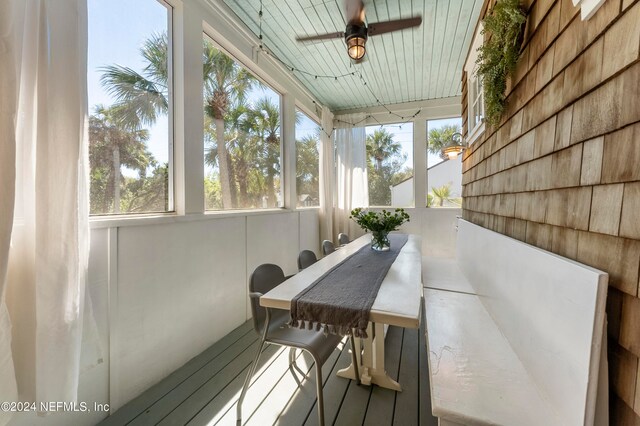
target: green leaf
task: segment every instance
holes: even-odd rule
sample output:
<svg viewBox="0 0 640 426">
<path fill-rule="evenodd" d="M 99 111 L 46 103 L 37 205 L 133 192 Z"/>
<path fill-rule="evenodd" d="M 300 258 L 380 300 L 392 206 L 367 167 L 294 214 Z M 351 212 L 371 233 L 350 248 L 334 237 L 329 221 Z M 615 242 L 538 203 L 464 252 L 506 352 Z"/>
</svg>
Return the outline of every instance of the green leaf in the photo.
<svg viewBox="0 0 640 426">
<path fill-rule="evenodd" d="M 484 27 L 481 33 L 486 41 L 478 50 L 479 54 L 476 62 L 478 66 L 475 74 L 483 80 L 483 85 L 485 109 L 485 118 L 489 124 L 494 125 L 498 123 L 506 107 L 505 93 L 507 84 L 507 79 L 515 70 L 520 54 L 520 39 L 526 19 L 526 15 L 520 5 L 518 0 L 498 0 L 493 8 L 486 16 L 483 21 Z"/>
</svg>

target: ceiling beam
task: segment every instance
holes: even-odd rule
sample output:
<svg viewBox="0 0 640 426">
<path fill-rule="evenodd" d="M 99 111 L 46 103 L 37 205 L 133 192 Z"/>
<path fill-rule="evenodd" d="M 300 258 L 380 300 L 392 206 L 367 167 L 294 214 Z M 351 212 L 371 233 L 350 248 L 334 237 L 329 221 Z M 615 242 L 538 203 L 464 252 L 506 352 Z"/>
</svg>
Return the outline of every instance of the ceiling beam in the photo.
<svg viewBox="0 0 640 426">
<path fill-rule="evenodd" d="M 372 107 L 333 111 L 335 119 L 348 121 L 345 116 L 353 114 L 363 113 L 372 117 L 365 119 L 365 125 L 386 124 L 395 123 L 403 121 L 394 114 L 406 117 L 405 120 L 409 120 L 419 109 L 420 113 L 414 118 L 419 119 L 426 119 L 447 118 L 460 116 L 461 112 L 461 97 L 457 96 L 444 98 L 434 99 L 394 104 L 383 106 L 376 106 Z"/>
</svg>

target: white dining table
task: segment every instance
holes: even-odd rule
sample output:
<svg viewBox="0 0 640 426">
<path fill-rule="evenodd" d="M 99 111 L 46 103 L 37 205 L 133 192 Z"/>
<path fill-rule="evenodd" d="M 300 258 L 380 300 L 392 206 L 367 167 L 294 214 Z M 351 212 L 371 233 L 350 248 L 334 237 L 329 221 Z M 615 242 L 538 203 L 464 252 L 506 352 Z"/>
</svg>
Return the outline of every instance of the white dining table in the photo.
<svg viewBox="0 0 640 426">
<path fill-rule="evenodd" d="M 384 359 L 384 338 L 386 325 L 417 329 L 420 325 L 421 300 L 423 291 L 421 265 L 421 236 L 409 235 L 408 239 L 384 278 L 370 312 L 367 338 L 356 339 L 356 347 L 362 347 L 362 352 L 357 355 L 361 383 L 368 385 L 374 384 L 397 391 L 401 391 L 401 385 L 386 373 Z M 264 307 L 289 310 L 293 298 L 327 272 L 366 245 L 370 244 L 370 233 L 361 237 L 340 248 L 287 280 L 260 298 L 260 305 Z M 341 377 L 355 379 L 355 370 L 352 364 L 336 373 Z"/>
</svg>

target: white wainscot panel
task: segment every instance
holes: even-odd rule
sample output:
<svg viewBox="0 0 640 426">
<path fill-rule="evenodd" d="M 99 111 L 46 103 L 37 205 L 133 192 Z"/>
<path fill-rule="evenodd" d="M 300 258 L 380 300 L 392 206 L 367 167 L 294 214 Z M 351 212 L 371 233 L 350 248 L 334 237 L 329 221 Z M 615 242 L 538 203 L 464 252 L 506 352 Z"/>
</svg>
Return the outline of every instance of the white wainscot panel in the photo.
<svg viewBox="0 0 640 426">
<path fill-rule="evenodd" d="M 297 272 L 297 257 L 299 253 L 299 238 L 298 234 L 299 226 L 299 213 L 280 213 L 264 215 L 247 216 L 247 277 L 249 277 L 254 269 L 261 264 L 268 263 L 279 265 L 287 276 Z M 249 318 L 251 312 L 247 311 L 247 315 Z"/>
<path fill-rule="evenodd" d="M 299 244 L 300 250 L 312 250 L 319 259 L 320 255 L 320 241 L 319 218 L 319 210 L 314 208 L 315 209 L 301 210 L 299 212 L 299 231 L 300 229 Z"/>
<path fill-rule="evenodd" d="M 272 263 L 280 266 L 286 275 L 297 273 L 297 257 L 299 253 L 299 241 L 298 232 L 299 228 L 298 213 L 279 213 L 267 215 L 247 216 L 247 278 L 259 264 Z"/>
<path fill-rule="evenodd" d="M 427 256 L 451 258 L 456 257 L 457 217 L 461 215 L 461 209 L 453 208 L 429 208 L 421 210 L 422 215 L 421 222 L 423 242 L 423 256 Z"/>
<path fill-rule="evenodd" d="M 456 254 L 457 222 L 457 217 L 461 215 L 461 209 L 455 208 L 407 208 L 403 209 L 410 215 L 410 221 L 401 226 L 400 232 L 404 233 L 422 235 L 422 256 L 449 258 L 454 258 Z M 396 210 L 392 206 L 385 209 L 391 211 Z M 376 208 L 372 211 L 381 211 L 381 208 Z"/>
<path fill-rule="evenodd" d="M 245 217 L 237 217 L 184 223 L 119 228 L 118 240 L 117 317 L 113 319 L 115 346 L 112 350 L 116 353 L 112 366 L 116 368 L 117 388 L 111 390 L 117 394 L 116 402 L 126 402 L 179 367 L 245 321 L 246 280 Z"/>
</svg>

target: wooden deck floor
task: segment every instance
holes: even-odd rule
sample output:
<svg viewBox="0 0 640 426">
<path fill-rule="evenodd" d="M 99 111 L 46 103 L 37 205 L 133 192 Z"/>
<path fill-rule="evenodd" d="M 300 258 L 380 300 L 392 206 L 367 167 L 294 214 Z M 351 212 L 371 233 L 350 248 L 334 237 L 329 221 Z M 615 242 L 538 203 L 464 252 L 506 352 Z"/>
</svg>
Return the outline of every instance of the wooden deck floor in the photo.
<svg viewBox="0 0 640 426">
<path fill-rule="evenodd" d="M 248 321 L 150 389 L 103 421 L 101 425 L 235 425 L 236 404 L 243 381 L 257 349 L 258 337 Z M 349 344 L 341 345 L 341 351 L 336 351 L 323 367 L 326 425 L 437 425 L 437 419 L 431 416 L 431 411 L 424 330 L 414 330 L 390 327 L 386 339 L 386 371 L 401 383 L 404 391 L 400 393 L 374 386 L 358 386 L 352 381 L 337 377 L 336 371 L 347 366 L 350 361 Z M 299 388 L 288 369 L 288 351 L 280 347 L 270 345 L 263 351 L 259 367 L 243 405 L 243 420 L 246 425 L 318 425 L 313 364 L 309 356 L 300 353 L 297 362 L 309 376 Z"/>
</svg>

